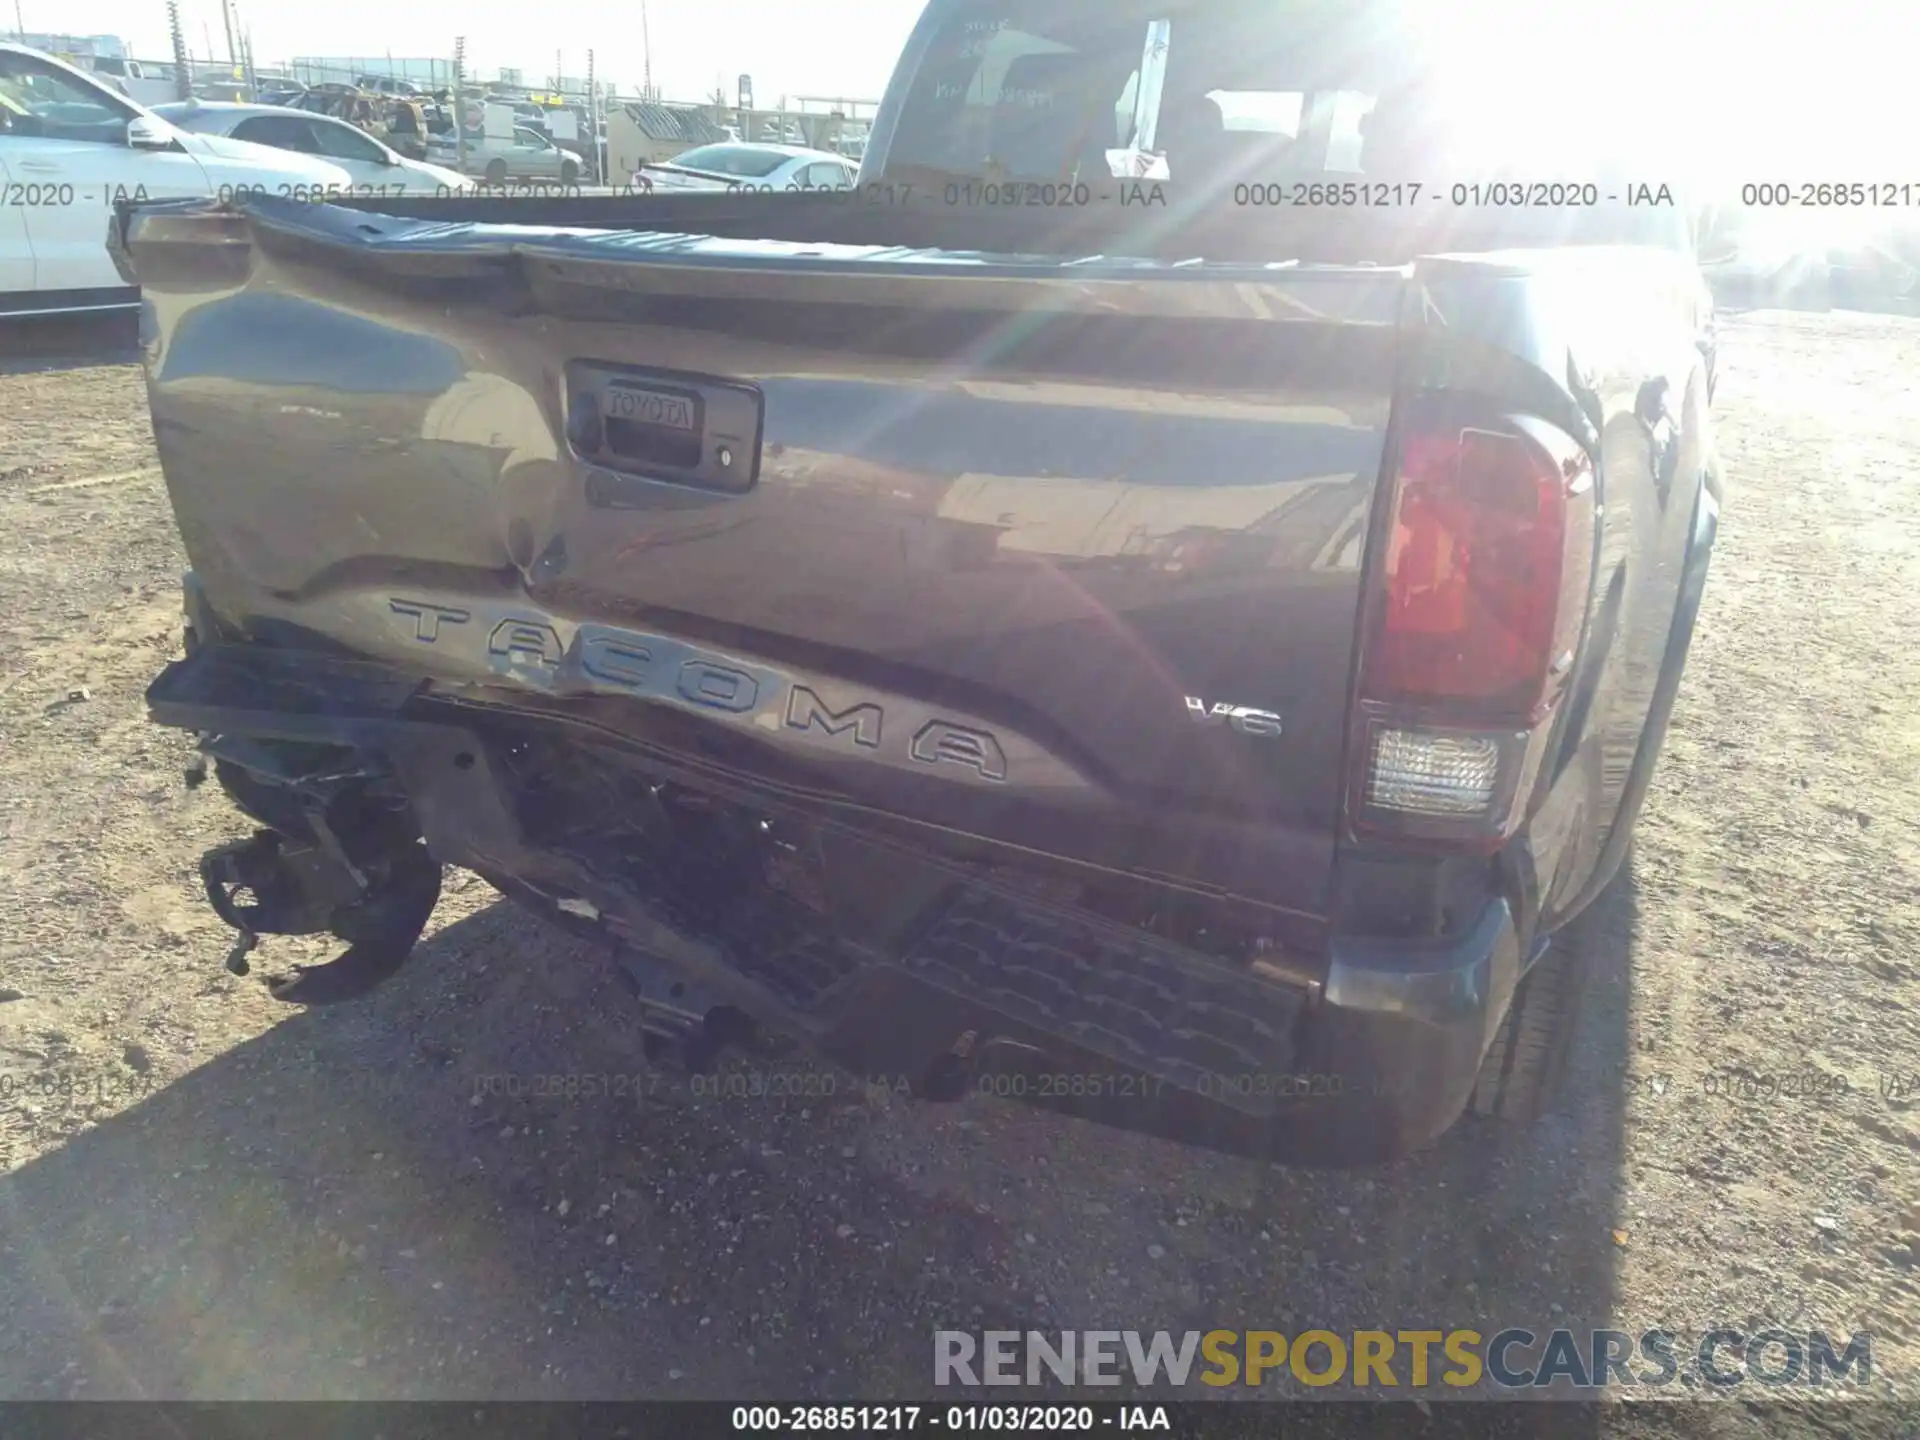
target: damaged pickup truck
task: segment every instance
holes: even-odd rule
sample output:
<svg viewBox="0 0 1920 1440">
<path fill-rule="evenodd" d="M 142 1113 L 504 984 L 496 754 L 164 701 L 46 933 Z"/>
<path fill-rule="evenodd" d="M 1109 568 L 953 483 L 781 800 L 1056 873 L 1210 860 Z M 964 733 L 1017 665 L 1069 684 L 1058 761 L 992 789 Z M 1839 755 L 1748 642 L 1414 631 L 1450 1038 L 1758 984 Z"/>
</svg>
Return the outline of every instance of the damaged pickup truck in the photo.
<svg viewBox="0 0 1920 1440">
<path fill-rule="evenodd" d="M 1308 1161 L 1366 1162 L 1421 1146 L 1468 1112 L 1528 1119 L 1549 1104 L 1591 963 L 1581 916 L 1621 870 L 1678 688 L 1717 524 L 1712 324 L 1679 209 L 1573 176 L 1574 203 L 1479 203 L 1512 167 L 1458 140 L 1445 76 L 1368 10 L 1129 0 L 934 0 L 906 46 L 852 193 L 141 205 L 119 216 L 112 249 L 144 294 L 143 347 L 155 436 L 188 560 L 186 651 L 150 687 L 152 719 L 193 732 L 225 791 L 260 829 L 205 858 L 208 897 L 239 933 L 234 970 L 265 933 L 335 933 L 344 955 L 273 983 L 293 1003 L 352 998 L 395 971 L 423 931 L 449 863 L 619 953 L 648 1035 L 697 1066 L 771 1031 L 860 1075 L 901 1076 L 930 1100 L 987 1090 L 1192 1143 Z"/>
</svg>

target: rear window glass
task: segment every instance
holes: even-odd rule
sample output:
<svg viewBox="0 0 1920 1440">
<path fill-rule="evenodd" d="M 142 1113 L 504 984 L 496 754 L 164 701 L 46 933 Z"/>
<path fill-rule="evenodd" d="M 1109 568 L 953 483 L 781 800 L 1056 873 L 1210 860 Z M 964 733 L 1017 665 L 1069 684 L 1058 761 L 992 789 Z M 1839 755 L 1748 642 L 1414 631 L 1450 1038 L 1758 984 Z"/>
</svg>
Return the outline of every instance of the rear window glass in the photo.
<svg viewBox="0 0 1920 1440">
<path fill-rule="evenodd" d="M 919 56 L 884 164 L 889 175 L 955 179 L 1086 182 L 1110 197 L 1118 177 L 1167 182 L 1185 194 L 1183 216 L 1236 215 L 1265 206 L 1272 223 L 1416 231 L 1422 250 L 1578 243 L 1686 245 L 1686 216 L 1675 204 L 1623 204 L 1623 126 L 1597 123 L 1595 109 L 1544 65 L 1517 77 L 1496 64 L 1507 19 L 1466 21 L 1446 0 L 1107 0 L 947 0 L 916 40 Z M 1525 176 L 1524 188 L 1482 183 Z M 1337 197 L 1323 202 L 1285 199 L 1303 193 Z"/>
<path fill-rule="evenodd" d="M 744 177 L 761 177 L 770 174 L 791 158 L 784 153 L 743 146 L 713 145 L 696 148 L 682 153 L 666 163 L 709 172 Z"/>
<path fill-rule="evenodd" d="M 894 149 L 901 160 L 974 174 L 995 168 L 1012 177 L 1061 178 L 1090 157 L 1105 172 L 1105 151 L 1122 143 L 1137 86 L 1145 23 L 1128 12 L 1109 20 L 1090 7 L 1021 6 L 1011 15 L 987 3 L 960 7 L 938 36 L 915 78 Z"/>
<path fill-rule="evenodd" d="M 932 41 L 903 110 L 894 152 L 900 161 L 973 175 L 994 173 L 1021 179 L 1090 179 L 1137 171 L 1113 169 L 1116 151 L 1148 151 L 1162 158 L 1167 178 L 1216 169 L 1239 158 L 1302 173 L 1358 167 L 1360 121 L 1374 106 L 1383 75 L 1394 71 L 1344 33 L 1338 16 L 1306 5 L 1293 18 L 1241 4 L 1125 0 L 1100 7 L 1070 0 L 960 0 Z"/>
</svg>

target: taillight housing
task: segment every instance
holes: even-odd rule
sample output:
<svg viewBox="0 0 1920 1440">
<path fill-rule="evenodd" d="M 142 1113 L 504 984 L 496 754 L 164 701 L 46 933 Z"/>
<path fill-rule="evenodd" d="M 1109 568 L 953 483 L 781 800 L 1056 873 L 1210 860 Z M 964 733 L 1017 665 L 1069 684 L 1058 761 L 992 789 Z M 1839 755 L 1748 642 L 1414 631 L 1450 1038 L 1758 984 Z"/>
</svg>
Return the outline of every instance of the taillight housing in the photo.
<svg viewBox="0 0 1920 1440">
<path fill-rule="evenodd" d="M 1594 478 L 1589 455 L 1571 436 L 1544 422 L 1516 416 L 1465 415 L 1436 400 L 1409 408 L 1384 509 L 1386 535 L 1375 560 L 1357 685 L 1350 813 L 1357 830 L 1496 846 L 1512 832 L 1576 658 L 1587 613 L 1595 535 Z"/>
</svg>

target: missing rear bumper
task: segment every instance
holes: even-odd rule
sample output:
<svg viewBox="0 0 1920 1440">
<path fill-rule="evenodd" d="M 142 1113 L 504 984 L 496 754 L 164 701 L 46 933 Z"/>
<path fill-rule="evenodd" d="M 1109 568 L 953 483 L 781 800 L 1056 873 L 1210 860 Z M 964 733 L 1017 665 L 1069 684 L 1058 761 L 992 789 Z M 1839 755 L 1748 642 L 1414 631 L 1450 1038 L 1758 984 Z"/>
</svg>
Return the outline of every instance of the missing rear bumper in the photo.
<svg viewBox="0 0 1920 1440">
<path fill-rule="evenodd" d="M 768 1026 L 860 1076 L 884 1078 L 935 1099 L 980 1093 L 1225 1151 L 1344 1163 L 1382 1158 L 1419 1144 L 1449 1124 L 1472 1084 L 1492 988 L 1471 978 L 1490 958 L 1468 953 L 1447 981 L 1444 957 L 1397 987 L 1350 964 L 1338 994 L 1276 979 L 1280 966 L 1227 963 L 1008 884 L 1002 876 L 784 809 L 706 792 L 600 733 L 566 734 L 566 721 L 419 701 L 414 681 L 363 663 L 215 644 L 168 668 L 148 694 L 156 721 L 205 732 L 345 747 L 389 775 L 434 860 L 470 867 L 531 907 L 646 961 L 682 991 L 639 992 L 649 1031 L 724 1044 L 729 1016 Z"/>
</svg>

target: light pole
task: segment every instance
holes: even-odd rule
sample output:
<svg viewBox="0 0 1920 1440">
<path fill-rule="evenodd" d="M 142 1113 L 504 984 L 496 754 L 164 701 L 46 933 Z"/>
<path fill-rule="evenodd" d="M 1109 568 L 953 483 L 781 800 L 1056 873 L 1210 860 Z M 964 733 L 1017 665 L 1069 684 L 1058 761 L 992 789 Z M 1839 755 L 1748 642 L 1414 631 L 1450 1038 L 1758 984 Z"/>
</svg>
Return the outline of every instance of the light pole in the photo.
<svg viewBox="0 0 1920 1440">
<path fill-rule="evenodd" d="M 176 72 L 176 98 L 183 102 L 193 99 L 191 66 L 179 11 L 178 0 L 168 0 L 168 18 Z"/>
<path fill-rule="evenodd" d="M 602 176 L 603 167 L 600 150 L 600 107 L 596 80 L 595 51 L 590 46 L 586 55 L 586 71 L 588 144 L 590 157 L 589 170 L 591 180 L 596 186 L 604 183 Z"/>
<path fill-rule="evenodd" d="M 457 37 L 454 50 L 452 90 L 456 144 L 456 169 L 463 178 L 467 172 L 467 146 L 464 119 L 464 96 L 463 92 L 465 37 Z"/>
<path fill-rule="evenodd" d="M 648 31 L 646 0 L 641 0 L 640 7 L 643 37 L 643 93 L 646 99 L 650 101 L 654 99 L 651 77 L 650 56 L 650 42 Z"/>
</svg>

